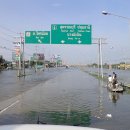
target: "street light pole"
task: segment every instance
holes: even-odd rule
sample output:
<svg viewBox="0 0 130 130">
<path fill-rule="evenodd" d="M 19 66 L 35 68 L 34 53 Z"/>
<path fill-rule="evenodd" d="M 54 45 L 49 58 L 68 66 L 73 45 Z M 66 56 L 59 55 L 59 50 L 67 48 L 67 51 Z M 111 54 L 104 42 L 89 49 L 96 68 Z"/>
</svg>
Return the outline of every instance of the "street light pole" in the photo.
<svg viewBox="0 0 130 130">
<path fill-rule="evenodd" d="M 105 15 L 110 15 L 124 19 L 128 21 L 130 25 L 130 18 L 123 16 L 112 13 L 104 11 L 102 11 L 102 14 Z M 125 65 L 126 67 L 126 64 Z"/>
<path fill-rule="evenodd" d="M 112 13 L 106 12 L 107 11 L 102 11 L 102 14 L 105 15 L 111 15 L 121 18 L 125 19 L 130 21 L 130 18 L 123 16 Z"/>
</svg>

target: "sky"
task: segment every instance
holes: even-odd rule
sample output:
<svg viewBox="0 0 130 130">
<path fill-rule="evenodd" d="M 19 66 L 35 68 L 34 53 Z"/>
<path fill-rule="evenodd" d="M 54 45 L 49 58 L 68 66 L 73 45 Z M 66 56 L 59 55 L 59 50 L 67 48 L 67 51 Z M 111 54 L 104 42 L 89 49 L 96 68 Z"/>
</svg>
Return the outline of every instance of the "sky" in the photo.
<svg viewBox="0 0 130 130">
<path fill-rule="evenodd" d="M 103 42 L 108 44 L 102 44 L 102 49 L 103 63 L 117 63 L 123 61 L 130 62 L 130 20 L 125 19 L 111 15 L 103 15 L 102 12 L 104 10 L 113 14 L 124 16 L 130 18 L 130 7 L 129 9 L 130 1 L 128 0 L 0 0 L 0 55 L 3 55 L 4 59 L 8 60 L 12 60 L 12 51 L 15 45 L 13 44 L 14 38 L 20 36 L 19 32 L 20 33 L 24 33 L 26 31 L 51 31 L 51 24 L 88 24 L 92 25 L 92 39 L 97 38 L 104 38 Z M 29 59 L 36 51 L 36 49 L 38 53 L 44 53 L 46 58 L 46 59 L 50 59 L 54 55 L 60 55 L 64 63 L 69 64 L 81 64 L 98 63 L 98 45 L 94 44 L 95 40 L 91 45 L 63 45 L 31 44 L 25 44 L 25 59 Z"/>
</svg>

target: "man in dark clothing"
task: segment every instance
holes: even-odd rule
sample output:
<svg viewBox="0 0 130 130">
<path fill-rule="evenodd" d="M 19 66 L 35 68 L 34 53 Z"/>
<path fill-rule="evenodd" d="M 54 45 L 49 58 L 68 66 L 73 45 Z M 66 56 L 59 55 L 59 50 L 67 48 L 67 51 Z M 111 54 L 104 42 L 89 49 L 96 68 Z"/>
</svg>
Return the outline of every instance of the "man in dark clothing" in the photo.
<svg viewBox="0 0 130 130">
<path fill-rule="evenodd" d="M 113 73 L 113 77 L 112 75 L 113 81 L 113 87 L 117 87 L 115 86 L 117 83 L 117 75 L 114 71 Z"/>
</svg>

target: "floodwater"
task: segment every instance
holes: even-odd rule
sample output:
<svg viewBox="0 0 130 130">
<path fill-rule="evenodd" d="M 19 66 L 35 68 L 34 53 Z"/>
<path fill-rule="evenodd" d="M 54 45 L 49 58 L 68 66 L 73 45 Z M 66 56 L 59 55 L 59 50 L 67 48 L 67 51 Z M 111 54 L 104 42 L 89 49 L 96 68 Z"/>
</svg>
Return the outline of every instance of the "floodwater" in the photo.
<svg viewBox="0 0 130 130">
<path fill-rule="evenodd" d="M 71 68 L 67 69 L 64 68 L 60 69 L 53 69 L 47 70 L 41 74 L 40 73 L 27 78 L 25 81 L 20 80 L 16 86 L 18 85 L 17 91 L 14 89 L 17 87 L 11 87 L 9 97 L 3 93 L 7 93 L 7 90 L 10 85 L 9 84 L 4 88 L 1 84 L 0 98 L 2 89 L 3 90 L 2 99 L 0 103 L 0 125 L 9 124 L 24 124 L 29 123 L 33 124 L 40 123 L 47 124 L 66 125 L 70 125 L 88 127 L 92 127 L 101 128 L 109 130 L 130 130 L 130 98 L 129 92 L 119 93 L 113 93 L 109 92 L 102 81 L 100 81 L 86 73 L 77 68 Z M 21 89 L 22 85 L 21 84 L 25 83 Z M 29 89 L 25 88 L 29 86 Z M 11 79 L 9 83 L 11 84 Z M 14 94 L 12 91 L 13 88 Z M 21 90 L 24 89 L 24 91 Z"/>
</svg>

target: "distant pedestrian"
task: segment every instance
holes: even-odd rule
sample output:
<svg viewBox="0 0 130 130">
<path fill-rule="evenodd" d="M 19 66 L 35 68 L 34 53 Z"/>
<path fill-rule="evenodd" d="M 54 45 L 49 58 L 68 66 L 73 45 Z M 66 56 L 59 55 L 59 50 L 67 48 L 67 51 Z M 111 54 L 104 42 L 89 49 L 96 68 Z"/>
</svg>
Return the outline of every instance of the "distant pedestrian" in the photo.
<svg viewBox="0 0 130 130">
<path fill-rule="evenodd" d="M 113 73 L 112 79 L 113 81 L 113 85 L 114 87 L 117 83 L 117 75 L 114 71 Z"/>
<path fill-rule="evenodd" d="M 113 81 L 113 79 L 111 75 L 109 75 L 108 78 L 108 84 L 111 84 Z"/>
</svg>

